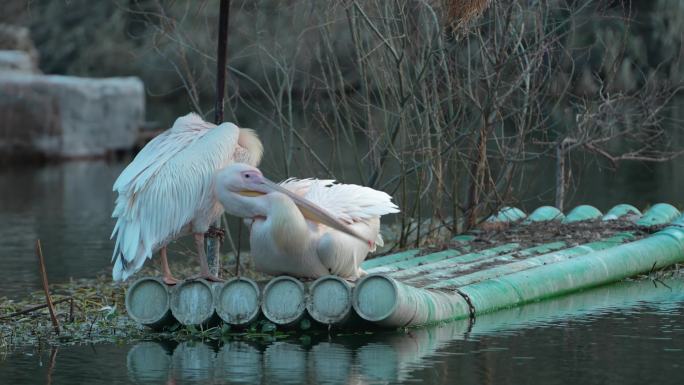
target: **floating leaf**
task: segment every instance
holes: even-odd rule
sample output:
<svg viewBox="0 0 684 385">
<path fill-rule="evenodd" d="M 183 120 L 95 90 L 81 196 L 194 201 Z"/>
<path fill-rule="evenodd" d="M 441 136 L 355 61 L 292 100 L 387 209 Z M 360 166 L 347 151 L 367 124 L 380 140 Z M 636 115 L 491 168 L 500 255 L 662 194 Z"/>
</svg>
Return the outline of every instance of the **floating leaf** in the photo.
<svg viewBox="0 0 684 385">
<path fill-rule="evenodd" d="M 264 333 L 270 333 L 276 331 L 276 325 L 270 322 L 266 322 L 262 324 L 261 328 L 261 332 Z"/>
</svg>

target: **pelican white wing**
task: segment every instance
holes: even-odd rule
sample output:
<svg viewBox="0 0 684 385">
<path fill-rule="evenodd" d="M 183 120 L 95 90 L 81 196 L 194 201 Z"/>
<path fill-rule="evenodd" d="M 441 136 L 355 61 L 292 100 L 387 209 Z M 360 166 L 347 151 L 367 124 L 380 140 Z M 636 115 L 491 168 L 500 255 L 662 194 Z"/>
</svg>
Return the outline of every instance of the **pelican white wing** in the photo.
<svg viewBox="0 0 684 385">
<path fill-rule="evenodd" d="M 215 172 L 232 162 L 236 154 L 240 154 L 238 143 L 246 135 L 250 141 L 254 135 L 251 131 L 240 130 L 235 124 L 225 123 L 218 126 L 205 122 L 196 114 L 189 114 L 176 120 L 172 128 L 153 139 L 121 174 L 114 184 L 114 190 L 119 193 L 112 216 L 118 220 L 111 235 L 117 238 L 112 259 L 115 264 L 112 277 L 116 280 L 125 279 L 139 269 L 147 258 L 151 258 L 153 252 L 181 234 L 188 232 L 205 232 L 210 224 L 223 212 L 213 195 L 213 177 Z M 258 155 L 260 159 L 261 151 L 259 142 Z"/>
<path fill-rule="evenodd" d="M 331 185 L 336 181 L 334 180 L 323 180 L 311 178 L 301 179 L 294 178 L 290 178 L 286 180 L 278 183 L 283 187 L 301 196 L 305 196 L 313 185 L 322 185 L 326 186 Z"/>
<path fill-rule="evenodd" d="M 350 184 L 343 184 L 331 183 L 331 181 L 314 181 L 310 185 L 304 197 L 324 208 L 335 217 L 349 224 L 359 221 L 381 216 L 386 214 L 399 212 L 398 208 L 391 200 L 391 196 L 384 192 L 367 187 Z"/>
<path fill-rule="evenodd" d="M 121 173 L 113 185 L 113 191 L 120 192 L 130 192 L 134 193 L 140 191 L 168 161 L 190 145 L 204 136 L 214 125 L 204 121 L 197 114 L 191 113 L 182 117 L 177 118 L 173 126 L 153 139 L 139 152 L 135 158 Z"/>
<path fill-rule="evenodd" d="M 284 187 L 300 195 L 328 211 L 334 217 L 348 224 L 353 225 L 363 222 L 357 229 L 363 233 L 368 233 L 370 240 L 374 236 L 376 245 L 383 246 L 383 240 L 374 223 L 369 229 L 365 226 L 376 222 L 382 215 L 399 212 L 398 208 L 391 200 L 391 196 L 384 192 L 367 187 L 349 184 L 339 184 L 332 180 L 302 179 L 289 179 L 280 183 Z M 370 251 L 376 250 L 374 245 Z M 379 229 L 379 220 L 377 224 Z"/>
</svg>

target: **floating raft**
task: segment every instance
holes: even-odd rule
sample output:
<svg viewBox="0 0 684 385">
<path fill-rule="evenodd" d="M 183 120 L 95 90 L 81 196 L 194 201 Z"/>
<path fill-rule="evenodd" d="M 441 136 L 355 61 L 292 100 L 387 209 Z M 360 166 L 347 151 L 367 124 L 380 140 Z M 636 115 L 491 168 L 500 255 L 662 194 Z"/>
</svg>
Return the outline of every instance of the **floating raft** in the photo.
<svg viewBox="0 0 684 385">
<path fill-rule="evenodd" d="M 144 341 L 133 346 L 128 352 L 127 361 L 128 376 L 135 383 L 169 383 L 170 377 L 178 383 L 196 383 L 201 380 L 209 384 L 230 378 L 252 383 L 311 383 L 334 384 L 361 383 L 397 383 L 407 380 L 412 369 L 428 365 L 436 352 L 455 341 L 462 341 L 507 331 L 521 330 L 539 325 L 562 322 L 610 310 L 624 313 L 630 309 L 642 307 L 645 302 L 659 310 L 665 310 L 675 301 L 684 301 L 684 282 L 680 280 L 667 280 L 655 286 L 650 279 L 612 284 L 547 301 L 479 316 L 474 324 L 466 319 L 413 330 L 409 333 L 382 332 L 357 336 L 337 336 L 332 342 L 325 336 L 312 336 L 310 348 L 289 341 L 279 341 L 268 344 L 253 343 L 248 341 L 230 341 L 219 345 L 186 341 L 179 344 L 167 340 L 159 342 Z"/>
<path fill-rule="evenodd" d="M 505 208 L 485 221 L 483 230 L 454 237 L 447 248 L 433 251 L 415 249 L 368 260 L 361 265 L 369 274 L 355 283 L 333 276 L 322 277 L 310 283 L 283 275 L 266 282 L 255 282 L 246 278 L 235 278 L 222 283 L 211 283 L 200 280 L 185 282 L 170 288 L 156 278 L 142 278 L 131 285 L 126 296 L 127 313 L 139 323 L 155 328 L 162 328 L 177 323 L 207 327 L 221 322 L 242 328 L 263 317 L 277 325 L 288 327 L 300 325 L 305 318 L 317 324 L 351 327 L 377 326 L 391 328 L 416 326 L 458 319 L 472 319 L 483 314 L 610 283 L 684 261 L 684 216 L 672 205 L 660 202 L 643 213 L 631 205 L 617 205 L 604 214 L 592 206 L 582 205 L 565 214 L 550 206 L 541 207 L 528 215 L 518 208 Z"/>
</svg>

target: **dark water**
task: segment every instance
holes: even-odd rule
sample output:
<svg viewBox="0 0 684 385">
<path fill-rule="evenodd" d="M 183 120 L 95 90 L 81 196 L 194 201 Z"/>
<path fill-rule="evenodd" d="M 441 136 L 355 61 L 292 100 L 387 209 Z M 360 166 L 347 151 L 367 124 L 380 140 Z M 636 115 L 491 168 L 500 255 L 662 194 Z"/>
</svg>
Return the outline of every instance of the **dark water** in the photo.
<svg viewBox="0 0 684 385">
<path fill-rule="evenodd" d="M 113 182 L 123 168 L 123 164 L 114 164 L 99 162 L 72 162 L 42 167 L 14 167 L 0 171 L 0 296 L 13 296 L 40 287 L 40 279 L 34 245 L 35 239 L 40 238 L 46 258 L 47 270 L 52 282 L 62 282 L 70 278 L 91 277 L 110 263 L 112 243 L 108 240 L 114 223 L 110 217 L 115 195 L 111 190 Z"/>
<path fill-rule="evenodd" d="M 92 278 L 99 274 L 110 274 L 113 242 L 109 239 L 115 222 L 111 217 L 115 195 L 112 191 L 113 183 L 128 162 L 83 161 L 49 165 L 42 167 L 15 167 L 0 170 L 0 297 L 17 297 L 29 290 L 41 289 L 41 283 L 34 246 L 37 238 L 41 240 L 50 282 L 64 282 L 72 278 Z M 188 245 L 184 243 L 175 243 L 171 245 L 172 259 L 187 258 Z"/>
<path fill-rule="evenodd" d="M 682 384 L 684 377 L 684 280 L 669 280 L 666 287 L 647 281 L 626 282 L 480 317 L 473 324 L 463 321 L 405 332 L 379 333 L 360 336 L 313 337 L 310 341 L 244 342 L 205 343 L 201 342 L 142 342 L 130 345 L 101 345 L 69 347 L 51 351 L 22 350 L 0 358 L 0 383 L 5 384 L 283 384 L 566 384 Z"/>
</svg>

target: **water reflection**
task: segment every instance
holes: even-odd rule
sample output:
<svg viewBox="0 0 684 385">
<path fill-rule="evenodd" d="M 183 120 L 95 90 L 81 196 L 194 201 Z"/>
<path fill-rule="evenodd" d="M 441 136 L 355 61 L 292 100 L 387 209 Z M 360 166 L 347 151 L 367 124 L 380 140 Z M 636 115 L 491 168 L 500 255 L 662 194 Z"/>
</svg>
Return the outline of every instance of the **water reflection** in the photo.
<svg viewBox="0 0 684 385">
<path fill-rule="evenodd" d="M 303 350 L 303 346 L 288 342 L 275 342 L 266 348 L 264 354 L 264 372 L 268 379 L 266 383 L 298 384 L 306 381 L 307 367 L 307 352 Z"/>
<path fill-rule="evenodd" d="M 36 266 L 33 245 L 37 238 L 41 238 L 46 256 L 47 270 L 53 282 L 63 282 L 72 277 L 91 276 L 108 266 L 111 249 L 109 238 L 113 223 L 110 217 L 114 195 L 111 190 L 112 183 L 124 165 L 99 161 L 95 162 L 72 162 L 39 168 L 17 167 L 0 171 L 0 252 L 2 256 L 3 267 L 0 271 L 0 295 L 11 295 L 27 291 L 27 287 L 39 288 L 39 276 Z"/>
<path fill-rule="evenodd" d="M 659 314 L 666 314 L 672 311 L 681 309 L 684 301 L 684 280 L 668 280 L 663 283 L 649 280 L 639 280 L 635 281 L 621 282 L 554 299 L 550 301 L 542 301 L 515 308 L 506 309 L 478 317 L 469 334 L 473 336 L 499 333 L 505 330 L 509 332 L 521 328 L 557 325 L 562 322 L 570 320 L 583 320 L 588 321 L 599 317 L 603 314 L 615 313 L 624 315 L 630 313 L 632 308 L 639 308 L 640 315 L 645 312 L 638 306 L 648 304 L 651 309 Z"/>
<path fill-rule="evenodd" d="M 217 361 L 218 365 L 216 373 L 218 378 L 231 379 L 235 383 L 258 384 L 262 382 L 262 375 L 263 371 L 262 362 L 262 355 L 258 348 L 246 342 L 236 341 L 223 346 L 220 350 Z"/>
<path fill-rule="evenodd" d="M 172 355 L 172 364 L 170 370 L 171 374 L 171 378 L 189 380 L 195 382 L 202 382 L 216 377 L 214 370 L 217 366 L 216 355 L 213 349 L 209 346 L 200 342 L 191 341 L 189 342 L 183 342 L 177 346 Z"/>
<path fill-rule="evenodd" d="M 143 342 L 135 345 L 128 351 L 126 363 L 128 370 L 129 376 L 135 383 L 154 384 L 166 384 L 171 375 L 170 370 L 172 366 L 172 358 L 173 349 L 168 349 L 168 346 L 161 343 L 151 342 Z"/>
<path fill-rule="evenodd" d="M 434 376 L 441 377 L 453 372 L 446 367 L 443 372 L 422 373 L 439 361 L 450 360 L 450 352 L 469 356 L 458 362 L 471 362 L 470 375 L 476 377 L 489 376 L 497 365 L 494 353 L 511 350 L 511 360 L 524 363 L 531 360 L 543 362 L 545 358 L 536 351 L 504 344 L 484 343 L 488 336 L 515 336 L 518 330 L 553 328 L 568 322 L 591 322 L 602 318 L 627 319 L 631 313 L 641 315 L 650 313 L 659 314 L 665 332 L 672 333 L 671 326 L 683 322 L 684 280 L 669 280 L 666 286 L 648 281 L 625 282 L 564 297 L 481 316 L 474 323 L 464 320 L 402 333 L 397 332 L 323 338 L 310 345 L 292 341 L 280 341 L 262 345 L 238 341 L 230 341 L 217 345 L 195 342 L 184 342 L 174 347 L 168 344 L 153 342 L 142 342 L 129 349 L 126 360 L 129 378 L 136 383 L 208 383 L 289 384 L 311 383 L 322 384 L 353 384 L 404 383 L 417 377 Z M 627 330 L 607 329 L 608 334 L 618 332 L 638 338 L 643 338 L 639 330 Z M 460 351 L 464 343 L 473 343 L 468 352 Z M 673 330 L 680 337 L 684 336 L 684 327 Z M 557 348 L 549 345 L 545 350 Z M 664 342 L 669 338 L 660 336 Z"/>
<path fill-rule="evenodd" d="M 340 384 L 363 383 L 357 376 L 353 375 L 353 358 L 354 348 L 349 345 L 346 346 L 340 343 L 334 343 L 325 341 L 319 343 L 312 348 L 310 352 L 310 363 L 312 367 L 312 377 L 316 378 L 321 384 Z"/>
</svg>

